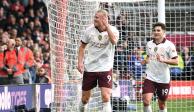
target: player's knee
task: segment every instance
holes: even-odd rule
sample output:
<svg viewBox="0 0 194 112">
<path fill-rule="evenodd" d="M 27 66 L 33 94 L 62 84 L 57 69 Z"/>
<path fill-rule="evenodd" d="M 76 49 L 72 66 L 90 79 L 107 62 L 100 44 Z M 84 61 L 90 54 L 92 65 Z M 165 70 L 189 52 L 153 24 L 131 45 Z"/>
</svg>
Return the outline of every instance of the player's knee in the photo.
<svg viewBox="0 0 194 112">
<path fill-rule="evenodd" d="M 165 102 L 159 100 L 159 106 L 160 110 L 164 110 L 165 108 Z"/>
<path fill-rule="evenodd" d="M 104 95 L 106 94 L 102 95 L 102 101 L 105 102 L 109 102 L 110 100 L 110 96 L 108 95 Z"/>
<path fill-rule="evenodd" d="M 165 108 L 165 105 L 159 105 L 159 109 L 162 110 L 166 109 Z"/>
<path fill-rule="evenodd" d="M 91 97 L 85 96 L 82 97 L 82 102 L 83 104 L 87 104 L 89 102 L 89 98 Z"/>
<path fill-rule="evenodd" d="M 82 102 L 83 104 L 87 104 L 89 102 L 89 98 L 82 98 Z"/>
<path fill-rule="evenodd" d="M 144 106 L 149 106 L 150 105 L 150 101 L 149 100 L 144 98 L 143 101 Z"/>
</svg>

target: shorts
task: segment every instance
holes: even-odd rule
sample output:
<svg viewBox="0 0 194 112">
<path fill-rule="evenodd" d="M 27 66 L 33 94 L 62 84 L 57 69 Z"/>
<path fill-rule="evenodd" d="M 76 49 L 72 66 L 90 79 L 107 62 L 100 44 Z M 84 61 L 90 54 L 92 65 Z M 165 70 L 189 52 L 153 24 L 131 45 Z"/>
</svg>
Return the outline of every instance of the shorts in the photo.
<svg viewBox="0 0 194 112">
<path fill-rule="evenodd" d="M 112 88 L 112 70 L 108 71 L 102 72 L 84 72 L 83 77 L 82 86 L 82 90 L 87 91 L 92 89 L 98 85 L 100 87 Z"/>
<path fill-rule="evenodd" d="M 166 101 L 168 97 L 170 86 L 170 84 L 164 83 L 159 83 L 151 81 L 152 80 L 145 79 L 143 86 L 143 94 L 148 93 L 152 93 L 156 92 L 156 94 L 161 101 Z"/>
</svg>

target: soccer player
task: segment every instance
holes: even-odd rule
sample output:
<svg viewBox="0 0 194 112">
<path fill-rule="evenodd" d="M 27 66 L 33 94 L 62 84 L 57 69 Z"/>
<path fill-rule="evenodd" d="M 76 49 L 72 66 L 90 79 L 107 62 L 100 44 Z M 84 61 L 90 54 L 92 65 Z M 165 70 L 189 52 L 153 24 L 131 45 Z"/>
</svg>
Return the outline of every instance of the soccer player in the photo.
<svg viewBox="0 0 194 112">
<path fill-rule="evenodd" d="M 150 104 L 154 93 L 155 91 L 158 97 L 159 112 L 167 112 L 167 107 L 166 109 L 165 103 L 167 99 L 170 87 L 170 76 L 169 65 L 177 65 L 178 63 L 178 57 L 176 49 L 174 44 L 165 38 L 165 24 L 159 22 L 153 25 L 153 40 L 149 41 L 147 44 L 146 49 L 147 57 L 143 62 L 142 60 L 142 64 L 147 64 L 146 74 L 146 78 L 144 82 L 143 91 L 143 98 L 144 112 L 152 112 L 152 111 Z"/>
<path fill-rule="evenodd" d="M 82 111 L 82 112 L 86 110 L 86 106 L 88 102 L 91 95 L 91 89 L 92 89 L 98 85 L 98 87 L 100 87 L 103 105 L 103 109 L 102 112 L 111 112 L 110 95 L 111 97 L 112 87 L 112 72 L 113 64 L 115 49 L 115 45 L 117 42 L 119 37 L 119 33 L 115 26 L 111 26 L 108 22 L 108 15 L 107 11 L 103 10 L 99 10 L 95 13 L 94 20 L 94 24 L 86 29 L 84 35 L 81 39 L 81 44 L 79 48 L 78 63 L 78 69 L 80 73 L 83 73 L 82 91 L 82 95 L 80 107 L 80 111 Z M 84 53 L 87 45 L 87 54 Z"/>
</svg>

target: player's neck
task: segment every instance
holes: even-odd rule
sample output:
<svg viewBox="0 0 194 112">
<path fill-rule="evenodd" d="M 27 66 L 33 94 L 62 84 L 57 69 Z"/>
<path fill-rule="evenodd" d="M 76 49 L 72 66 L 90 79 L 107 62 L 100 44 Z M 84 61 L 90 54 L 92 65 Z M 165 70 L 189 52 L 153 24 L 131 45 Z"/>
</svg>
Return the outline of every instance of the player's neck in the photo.
<svg viewBox="0 0 194 112">
<path fill-rule="evenodd" d="M 102 32 L 106 31 L 106 28 L 102 26 L 103 27 L 98 26 L 100 27 L 94 27 L 100 32 Z"/>
<path fill-rule="evenodd" d="M 159 39 L 154 39 L 154 43 L 158 45 L 158 44 L 163 43 L 164 43 L 166 39 L 165 38 L 161 38 Z"/>
</svg>

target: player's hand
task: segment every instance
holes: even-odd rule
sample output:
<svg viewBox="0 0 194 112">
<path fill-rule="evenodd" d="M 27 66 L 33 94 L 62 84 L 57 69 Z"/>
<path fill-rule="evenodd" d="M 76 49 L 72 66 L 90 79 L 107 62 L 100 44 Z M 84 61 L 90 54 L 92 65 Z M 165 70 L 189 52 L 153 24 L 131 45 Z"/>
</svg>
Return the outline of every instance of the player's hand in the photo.
<svg viewBox="0 0 194 112">
<path fill-rule="evenodd" d="M 140 62 L 142 63 L 140 64 L 145 65 L 146 64 L 146 60 L 144 60 Z"/>
<path fill-rule="evenodd" d="M 83 74 L 84 71 L 84 67 L 83 62 L 82 64 L 78 64 L 78 67 L 77 68 L 80 73 Z"/>
<path fill-rule="evenodd" d="M 166 62 L 165 61 L 164 57 L 163 59 L 162 56 L 161 57 L 158 53 L 156 56 L 158 61 L 162 63 Z"/>
<path fill-rule="evenodd" d="M 107 31 L 108 26 L 109 28 L 108 18 L 104 17 L 102 17 L 101 21 L 103 26 L 105 26 L 105 27 Z"/>
</svg>

